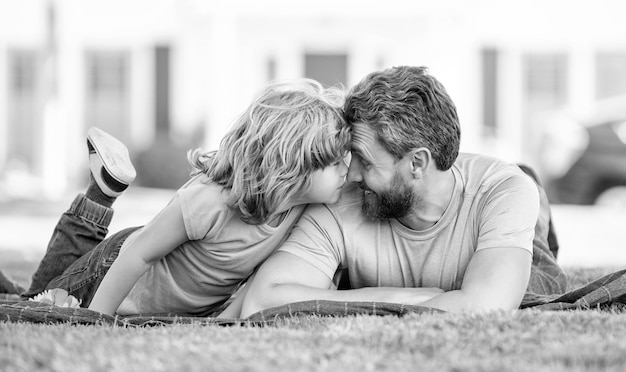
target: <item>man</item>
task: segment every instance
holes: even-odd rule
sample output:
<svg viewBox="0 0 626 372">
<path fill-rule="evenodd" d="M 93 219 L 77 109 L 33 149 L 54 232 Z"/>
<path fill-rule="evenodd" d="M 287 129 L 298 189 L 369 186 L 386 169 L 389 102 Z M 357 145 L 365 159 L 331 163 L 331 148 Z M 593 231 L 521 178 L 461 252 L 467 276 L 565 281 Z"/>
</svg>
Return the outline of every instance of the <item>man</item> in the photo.
<svg viewBox="0 0 626 372">
<path fill-rule="evenodd" d="M 332 206 L 310 205 L 287 241 L 260 268 L 250 286 L 242 307 L 242 318 L 259 310 L 292 302 L 316 299 L 346 301 L 378 301 L 427 306 L 454 312 L 477 311 L 518 308 L 526 291 L 547 294 L 565 292 L 565 278 L 547 244 L 549 209 L 543 190 L 517 166 L 481 155 L 459 154 L 460 129 L 455 106 L 442 85 L 423 68 L 404 66 L 370 74 L 352 89 L 346 98 L 345 114 L 352 131 L 352 157 L 348 174 L 349 185 L 344 188 L 340 202 Z M 346 268 L 353 290 L 334 290 L 335 273 Z"/>
</svg>

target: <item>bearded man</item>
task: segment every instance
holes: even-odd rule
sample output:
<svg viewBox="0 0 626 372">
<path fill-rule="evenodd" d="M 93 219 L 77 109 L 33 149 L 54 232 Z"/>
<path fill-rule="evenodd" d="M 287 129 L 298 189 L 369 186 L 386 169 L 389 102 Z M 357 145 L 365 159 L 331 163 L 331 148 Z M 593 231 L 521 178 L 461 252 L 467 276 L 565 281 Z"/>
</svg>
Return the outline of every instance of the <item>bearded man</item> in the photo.
<svg viewBox="0 0 626 372">
<path fill-rule="evenodd" d="M 344 107 L 348 125 L 352 129 L 351 158 L 347 185 L 336 205 L 310 205 L 285 243 L 260 267 L 245 296 L 241 316 L 245 317 L 259 310 L 292 302 L 317 299 L 343 301 L 376 301 L 426 306 L 453 312 L 483 311 L 518 308 L 525 293 L 551 294 L 565 292 L 566 279 L 548 245 L 550 215 L 548 202 L 543 189 L 516 165 L 478 154 L 459 154 L 460 126 L 455 106 L 442 84 L 421 67 L 403 66 L 369 74 L 348 93 Z M 348 290 L 336 290 L 336 273 L 346 271 L 352 287 Z"/>
</svg>

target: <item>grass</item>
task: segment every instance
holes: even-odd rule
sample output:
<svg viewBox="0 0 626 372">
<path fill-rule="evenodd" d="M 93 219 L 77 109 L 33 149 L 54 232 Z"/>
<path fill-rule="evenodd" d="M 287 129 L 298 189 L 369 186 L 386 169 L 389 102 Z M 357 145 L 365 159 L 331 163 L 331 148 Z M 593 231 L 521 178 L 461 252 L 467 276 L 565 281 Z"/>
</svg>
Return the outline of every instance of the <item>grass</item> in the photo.
<svg viewBox="0 0 626 372">
<path fill-rule="evenodd" d="M 111 370 L 130 371 L 148 370 L 157 371 L 262 371 L 285 370 L 318 371 L 334 370 L 351 371 L 423 370 L 430 371 L 622 371 L 626 365 L 626 317 L 622 313 L 593 311 L 547 312 L 524 310 L 474 315 L 433 314 L 408 316 L 403 318 L 363 316 L 340 318 L 307 317 L 283 320 L 270 327 L 229 327 L 184 325 L 142 328 L 130 328 L 95 326 L 39 325 L 14 323 L 0 323 L 0 370 L 5 371 L 107 371 Z M 568 271 L 573 286 L 581 285 L 606 273 L 608 269 L 579 269 Z"/>
<path fill-rule="evenodd" d="M 479 315 L 414 315 L 403 318 L 362 316 L 336 319 L 307 318 L 286 320 L 275 326 L 262 328 L 252 327 L 175 326 L 134 329 L 85 326 L 61 326 L 22 324 L 0 324 L 0 364 L 3 371 L 38 370 L 66 371 L 145 370 L 171 371 L 176 370 L 194 371 L 209 370 L 239 371 L 300 370 L 309 371 L 328 370 L 373 371 L 397 370 L 456 371 L 476 370 L 553 371 L 622 370 L 626 362 L 626 319 L 623 315 L 591 311 L 581 312 L 553 312 L 517 311 Z"/>
<path fill-rule="evenodd" d="M 30 285 L 32 273 L 37 269 L 38 263 L 37 261 L 27 260 L 22 257 L 18 252 L 0 249 L 0 270 L 9 278 L 14 282 L 25 288 L 26 288 Z"/>
</svg>

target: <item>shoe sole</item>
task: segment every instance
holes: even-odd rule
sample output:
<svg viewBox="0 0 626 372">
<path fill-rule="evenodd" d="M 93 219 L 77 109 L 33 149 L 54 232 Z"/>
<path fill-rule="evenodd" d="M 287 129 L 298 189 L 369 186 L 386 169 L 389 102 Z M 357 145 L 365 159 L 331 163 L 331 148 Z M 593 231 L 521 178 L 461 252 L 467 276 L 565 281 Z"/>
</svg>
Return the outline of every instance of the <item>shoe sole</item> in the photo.
<svg viewBox="0 0 626 372">
<path fill-rule="evenodd" d="M 116 181 L 125 185 L 129 185 L 136 177 L 136 171 L 130 159 L 128 151 L 125 145 L 114 137 L 98 128 L 93 127 L 88 130 L 87 137 L 88 144 L 92 147 L 101 160 L 104 168 L 106 169 L 106 173 L 102 172 L 103 176 L 108 179 L 107 173 Z"/>
</svg>

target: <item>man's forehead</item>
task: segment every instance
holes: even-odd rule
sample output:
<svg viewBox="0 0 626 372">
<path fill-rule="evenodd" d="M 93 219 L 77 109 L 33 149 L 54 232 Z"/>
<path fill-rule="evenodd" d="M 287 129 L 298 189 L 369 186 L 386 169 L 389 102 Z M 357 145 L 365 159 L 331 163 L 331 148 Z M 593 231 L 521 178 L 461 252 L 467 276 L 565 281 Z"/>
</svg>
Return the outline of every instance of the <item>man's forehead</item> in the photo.
<svg viewBox="0 0 626 372">
<path fill-rule="evenodd" d="M 373 145 L 377 142 L 377 136 L 375 131 L 367 124 L 358 122 L 360 123 L 354 123 L 352 129 L 352 139 L 351 144 L 352 150 L 357 151 L 361 151 L 368 148 Z"/>
<path fill-rule="evenodd" d="M 365 123 L 354 123 L 352 131 L 351 151 L 370 163 L 381 164 L 385 164 L 386 160 L 384 159 L 392 158 L 392 155 L 388 153 L 378 138 L 378 135 L 372 127 Z"/>
</svg>

